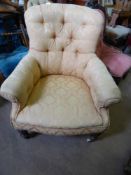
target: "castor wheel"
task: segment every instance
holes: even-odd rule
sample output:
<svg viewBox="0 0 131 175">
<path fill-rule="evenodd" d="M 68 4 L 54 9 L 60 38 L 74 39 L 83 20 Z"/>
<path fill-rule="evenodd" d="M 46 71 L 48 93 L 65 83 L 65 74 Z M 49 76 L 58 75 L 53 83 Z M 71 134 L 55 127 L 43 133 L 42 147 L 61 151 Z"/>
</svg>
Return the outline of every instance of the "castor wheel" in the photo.
<svg viewBox="0 0 131 175">
<path fill-rule="evenodd" d="M 88 142 L 86 143 L 91 142 L 92 142 L 96 140 L 97 140 L 97 139 L 100 134 L 91 134 L 93 135 L 89 135 L 86 140 Z"/>
</svg>

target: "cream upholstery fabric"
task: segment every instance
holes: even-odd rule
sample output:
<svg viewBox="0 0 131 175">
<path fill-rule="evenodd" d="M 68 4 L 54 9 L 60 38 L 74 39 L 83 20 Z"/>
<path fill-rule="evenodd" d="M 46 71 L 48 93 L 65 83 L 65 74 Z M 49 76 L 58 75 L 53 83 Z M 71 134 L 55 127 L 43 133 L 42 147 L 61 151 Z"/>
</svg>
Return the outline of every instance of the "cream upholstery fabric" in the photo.
<svg viewBox="0 0 131 175">
<path fill-rule="evenodd" d="M 20 103 L 22 109 L 26 103 L 29 96 L 31 92 L 33 87 L 39 79 L 40 77 L 40 71 L 37 63 L 35 59 L 32 58 L 34 57 L 30 57 L 27 55 L 19 64 L 12 74 L 11 74 L 9 78 L 5 80 L 4 84 L 1 87 L 1 91 L 5 92 L 3 93 L 2 93 L 5 98 L 12 101 L 14 103 Z"/>
<path fill-rule="evenodd" d="M 43 4 L 49 3 L 53 2 L 50 0 L 28 0 L 27 4 L 27 8 L 31 7 L 31 6 Z"/>
<path fill-rule="evenodd" d="M 96 45 L 101 31 L 103 27 L 103 16 L 98 12 L 89 8 L 74 5 L 56 4 L 45 5 L 41 4 L 43 5 L 34 6 L 28 9 L 25 14 L 25 18 L 29 36 L 30 40 L 30 48 L 33 49 L 37 50 L 41 52 L 62 52 L 64 51 L 70 53 L 82 53 L 86 54 L 87 53 L 94 53 L 95 51 Z"/>
<path fill-rule="evenodd" d="M 1 95 L 12 102 L 12 107 L 11 120 L 15 128 L 51 134 L 84 134 L 101 132 L 107 128 L 109 124 L 108 111 L 107 107 L 111 104 L 120 101 L 120 92 L 118 88 L 102 62 L 97 57 L 95 53 L 97 42 L 100 36 L 103 26 L 104 19 L 100 13 L 92 9 L 85 7 L 73 5 L 52 4 L 48 5 L 43 4 L 41 5 L 37 5 L 30 8 L 26 11 L 25 16 L 27 28 L 30 40 L 30 50 L 27 56 L 23 59 L 10 76 L 3 84 L 0 91 Z"/>
<path fill-rule="evenodd" d="M 75 128 L 100 125 L 102 124 L 102 120 L 101 117 L 94 106 L 92 98 L 90 94 L 90 91 L 88 87 L 83 80 L 74 77 L 61 75 L 51 75 L 41 79 L 38 83 L 34 88 L 25 108 L 20 112 L 17 119 L 16 118 L 16 122 L 24 123 L 28 123 L 32 125 L 37 125 L 45 127 L 66 128 Z"/>
</svg>

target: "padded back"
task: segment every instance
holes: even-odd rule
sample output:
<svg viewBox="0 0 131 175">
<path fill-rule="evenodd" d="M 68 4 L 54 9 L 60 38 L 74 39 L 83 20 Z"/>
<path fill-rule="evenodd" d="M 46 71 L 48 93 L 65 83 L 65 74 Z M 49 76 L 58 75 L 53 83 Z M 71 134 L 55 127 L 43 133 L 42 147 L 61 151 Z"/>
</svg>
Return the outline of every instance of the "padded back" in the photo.
<svg viewBox="0 0 131 175">
<path fill-rule="evenodd" d="M 30 50 L 32 53 L 32 55 L 36 57 L 40 65 L 43 74 L 65 74 L 70 75 L 68 74 L 77 75 L 76 70 L 77 66 L 82 64 L 82 70 L 84 61 L 84 67 L 87 62 L 90 54 L 95 53 L 97 43 L 101 32 L 103 28 L 104 20 L 103 16 L 97 11 L 89 8 L 75 5 L 67 4 L 51 4 L 44 4 L 38 5 L 31 7 L 26 11 L 25 16 L 26 23 L 29 36 L 30 40 Z"/>
<path fill-rule="evenodd" d="M 27 3 L 27 8 L 31 7 L 31 6 L 43 4 L 51 2 L 51 0 L 29 0 Z"/>
</svg>

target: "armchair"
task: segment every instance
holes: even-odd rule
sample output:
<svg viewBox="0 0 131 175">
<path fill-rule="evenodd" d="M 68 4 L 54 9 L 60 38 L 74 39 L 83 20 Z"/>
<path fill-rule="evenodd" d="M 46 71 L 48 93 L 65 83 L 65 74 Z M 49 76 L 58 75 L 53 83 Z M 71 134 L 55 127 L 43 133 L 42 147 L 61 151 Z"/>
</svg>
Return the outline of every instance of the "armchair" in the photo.
<svg viewBox="0 0 131 175">
<path fill-rule="evenodd" d="M 11 121 L 14 127 L 19 130 L 25 130 L 29 132 L 33 132 L 49 134 L 62 135 L 98 134 L 104 131 L 109 125 L 109 119 L 108 108 L 110 104 L 118 102 L 120 99 L 120 92 L 117 86 L 108 72 L 105 66 L 97 56 L 95 53 L 98 40 L 103 27 L 104 21 L 103 16 L 98 11 L 85 7 L 75 5 L 63 4 L 40 4 L 42 5 L 31 6 L 25 13 L 25 19 L 30 40 L 30 49 L 28 55 L 24 57 L 13 72 L 4 82 L 1 87 L 0 94 L 12 103 Z"/>
</svg>

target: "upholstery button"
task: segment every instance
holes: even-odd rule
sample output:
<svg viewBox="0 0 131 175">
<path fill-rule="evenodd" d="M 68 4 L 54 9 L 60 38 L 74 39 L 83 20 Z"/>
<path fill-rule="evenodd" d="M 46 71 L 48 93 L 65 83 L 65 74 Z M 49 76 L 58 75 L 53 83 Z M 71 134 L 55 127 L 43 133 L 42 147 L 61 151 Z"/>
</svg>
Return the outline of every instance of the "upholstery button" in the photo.
<svg viewBox="0 0 131 175">
<path fill-rule="evenodd" d="M 52 38 L 55 39 L 56 38 L 56 34 L 54 33 L 53 32 Z"/>
<path fill-rule="evenodd" d="M 87 24 L 84 22 L 81 24 L 85 26 Z"/>
<path fill-rule="evenodd" d="M 43 17 L 40 21 L 41 24 L 44 24 L 44 20 Z"/>
<path fill-rule="evenodd" d="M 61 50 L 63 53 L 64 49 L 64 48 L 62 48 Z"/>
<path fill-rule="evenodd" d="M 77 50 L 75 52 L 77 55 L 79 51 Z"/>
<path fill-rule="evenodd" d="M 73 38 L 72 34 L 69 38 L 71 41 Z"/>
<path fill-rule="evenodd" d="M 61 22 L 64 26 L 65 20 L 64 22 L 64 17 Z"/>
</svg>

